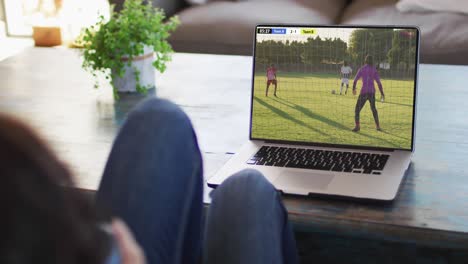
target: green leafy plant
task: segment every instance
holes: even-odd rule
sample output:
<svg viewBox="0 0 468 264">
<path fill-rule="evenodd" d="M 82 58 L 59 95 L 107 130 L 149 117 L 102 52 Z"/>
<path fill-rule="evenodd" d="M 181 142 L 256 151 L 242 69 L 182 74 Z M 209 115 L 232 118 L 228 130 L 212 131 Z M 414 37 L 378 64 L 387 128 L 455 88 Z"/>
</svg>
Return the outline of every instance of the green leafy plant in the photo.
<svg viewBox="0 0 468 264">
<path fill-rule="evenodd" d="M 94 25 L 88 28 L 84 29 L 80 37 L 79 44 L 83 47 L 82 52 L 84 58 L 82 66 L 85 70 L 91 72 L 96 79 L 95 88 L 99 88 L 98 74 L 102 73 L 107 81 L 110 81 L 114 91 L 114 96 L 118 98 L 117 91 L 112 79 L 118 77 L 123 77 L 128 69 L 133 68 L 137 85 L 136 89 L 138 92 L 145 93 L 149 87 L 143 87 L 140 82 L 140 74 L 136 68 L 132 66 L 132 60 L 137 57 L 143 55 L 145 46 L 150 47 L 155 51 L 155 58 L 153 64 L 154 68 L 162 73 L 166 68 L 166 64 L 171 58 L 170 56 L 173 51 L 167 39 L 180 23 L 177 17 L 172 17 L 166 21 L 164 11 L 148 4 L 144 4 L 142 0 L 127 0 L 124 4 L 123 9 L 119 12 L 112 11 L 110 20 L 106 22 L 102 15 L 98 22 Z"/>
</svg>

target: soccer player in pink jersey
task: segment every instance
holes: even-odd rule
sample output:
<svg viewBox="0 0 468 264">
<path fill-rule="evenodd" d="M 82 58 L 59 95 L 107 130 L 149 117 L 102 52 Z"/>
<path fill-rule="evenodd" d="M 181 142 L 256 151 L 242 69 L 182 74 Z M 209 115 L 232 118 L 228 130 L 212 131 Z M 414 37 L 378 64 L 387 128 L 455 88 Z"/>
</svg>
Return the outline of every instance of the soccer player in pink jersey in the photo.
<svg viewBox="0 0 468 264">
<path fill-rule="evenodd" d="M 376 68 L 373 64 L 373 58 L 371 55 L 367 55 L 365 59 L 365 65 L 360 68 L 356 75 L 354 79 L 353 88 L 353 95 L 356 95 L 356 84 L 359 79 L 362 79 L 362 87 L 355 108 L 355 127 L 352 131 L 357 133 L 360 129 L 360 113 L 367 100 L 370 104 L 377 130 L 381 131 L 378 114 L 375 104 L 375 91 L 374 81 L 376 81 L 378 85 L 382 98 L 382 102 L 384 99 L 384 93 L 380 78 Z"/>
<path fill-rule="evenodd" d="M 276 98 L 277 85 L 276 74 L 277 70 L 274 66 L 274 64 L 271 64 L 269 68 L 268 66 L 266 73 L 267 79 L 266 96 L 268 96 L 268 90 L 271 83 L 273 83 L 275 87 L 274 91 L 274 95 Z"/>
</svg>

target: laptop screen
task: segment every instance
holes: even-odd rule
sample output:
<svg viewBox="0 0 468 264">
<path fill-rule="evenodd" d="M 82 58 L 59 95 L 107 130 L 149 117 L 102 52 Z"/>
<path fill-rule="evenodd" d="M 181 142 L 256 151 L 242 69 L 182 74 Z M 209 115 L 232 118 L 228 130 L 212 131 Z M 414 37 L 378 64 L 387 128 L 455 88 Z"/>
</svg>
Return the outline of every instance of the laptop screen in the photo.
<svg viewBox="0 0 468 264">
<path fill-rule="evenodd" d="M 256 27 L 250 137 L 256 139 L 286 142 L 296 142 L 343 146 L 353 146 L 412 150 L 413 139 L 419 32 L 416 28 L 360 27 L 334 27 L 278 26 L 263 25 Z"/>
</svg>

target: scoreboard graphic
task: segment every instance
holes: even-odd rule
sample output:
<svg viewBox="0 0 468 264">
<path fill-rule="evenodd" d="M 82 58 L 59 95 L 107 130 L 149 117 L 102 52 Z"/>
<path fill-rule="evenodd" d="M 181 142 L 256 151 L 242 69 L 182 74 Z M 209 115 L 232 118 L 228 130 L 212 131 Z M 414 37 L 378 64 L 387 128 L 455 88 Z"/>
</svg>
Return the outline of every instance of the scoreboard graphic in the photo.
<svg viewBox="0 0 468 264">
<path fill-rule="evenodd" d="M 265 28 L 261 27 L 257 29 L 257 33 L 260 34 L 269 34 L 290 35 L 315 35 L 316 33 L 316 29 L 314 28 L 296 28 L 298 27 L 290 28 Z"/>
</svg>

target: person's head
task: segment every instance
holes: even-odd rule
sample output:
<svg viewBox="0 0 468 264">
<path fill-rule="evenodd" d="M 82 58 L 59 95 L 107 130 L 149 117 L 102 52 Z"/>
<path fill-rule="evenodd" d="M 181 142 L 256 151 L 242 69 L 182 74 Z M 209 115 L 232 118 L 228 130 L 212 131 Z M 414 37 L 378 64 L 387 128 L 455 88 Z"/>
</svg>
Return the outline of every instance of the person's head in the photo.
<svg viewBox="0 0 468 264">
<path fill-rule="evenodd" d="M 270 66 L 272 68 L 274 68 L 275 64 L 274 66 L 274 63 L 271 63 Z"/>
<path fill-rule="evenodd" d="M 70 172 L 66 168 L 49 149 L 43 141 L 30 129 L 20 122 L 0 114 L 0 174 L 2 180 L 0 194 L 1 203 L 0 232 L 2 237 L 0 241 L 0 263 L 12 264 L 21 263 L 102 263 L 109 249 L 108 237 L 98 227 L 94 209 L 89 201 L 76 191 L 72 191 L 73 183 Z"/>
<path fill-rule="evenodd" d="M 348 66 L 348 64 L 346 60 L 344 61 L 343 62 L 343 66 Z"/>
<path fill-rule="evenodd" d="M 374 64 L 373 57 L 372 55 L 367 55 L 365 58 L 365 64 L 372 65 Z"/>
</svg>

